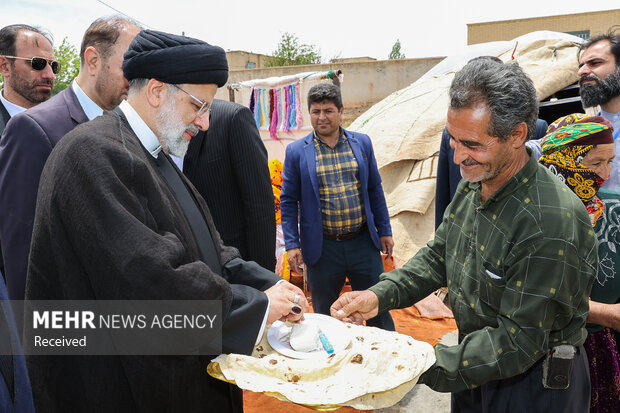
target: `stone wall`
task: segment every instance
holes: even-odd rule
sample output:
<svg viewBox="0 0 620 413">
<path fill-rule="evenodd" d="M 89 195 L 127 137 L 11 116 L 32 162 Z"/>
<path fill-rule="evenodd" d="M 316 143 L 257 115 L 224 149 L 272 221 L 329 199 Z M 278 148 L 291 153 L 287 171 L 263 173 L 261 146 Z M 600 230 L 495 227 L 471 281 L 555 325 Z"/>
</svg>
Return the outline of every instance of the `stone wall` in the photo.
<svg viewBox="0 0 620 413">
<path fill-rule="evenodd" d="M 610 27 L 620 22 L 620 9 L 601 11 L 583 13 L 551 16 L 480 23 L 468 24 L 468 44 L 474 44 L 494 41 L 509 40 L 530 32 L 542 30 L 547 30 L 582 35 L 577 32 L 587 32 L 591 36 L 607 31 Z"/>
<path fill-rule="evenodd" d="M 391 60 L 328 64 L 292 66 L 238 70 L 231 70 L 229 74 L 229 84 L 249 80 L 283 76 L 312 71 L 323 71 L 340 69 L 344 75 L 344 80 L 342 86 L 343 103 L 348 115 L 356 117 L 362 111 L 396 91 L 408 86 L 442 60 L 443 56 L 430 58 Z M 224 86 L 217 91 L 216 98 L 229 100 L 229 90 Z"/>
</svg>

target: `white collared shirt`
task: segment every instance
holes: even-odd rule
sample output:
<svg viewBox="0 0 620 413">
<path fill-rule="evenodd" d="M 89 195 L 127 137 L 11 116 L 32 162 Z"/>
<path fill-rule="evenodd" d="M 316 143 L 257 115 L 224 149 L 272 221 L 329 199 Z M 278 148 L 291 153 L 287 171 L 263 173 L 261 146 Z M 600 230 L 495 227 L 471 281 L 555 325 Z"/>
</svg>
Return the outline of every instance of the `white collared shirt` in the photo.
<svg viewBox="0 0 620 413">
<path fill-rule="evenodd" d="M 168 154 L 175 163 L 180 170 L 183 171 L 183 164 L 184 158 L 181 158 L 171 154 Z"/>
<path fill-rule="evenodd" d="M 617 192 L 620 192 L 620 136 L 618 136 L 618 131 L 620 128 L 620 112 L 614 113 L 608 112 L 601 110 L 600 115 L 609 121 L 612 125 L 614 129 L 614 147 L 616 155 L 614 159 L 611 163 L 611 173 L 609 179 L 602 184 L 602 188 Z"/>
<path fill-rule="evenodd" d="M 143 120 L 140 116 L 127 101 L 124 100 L 119 106 L 125 115 L 131 127 L 138 137 L 144 147 L 150 152 L 152 156 L 157 157 L 162 148 L 162 147 L 158 139 L 154 133 Z M 172 155 L 170 155 L 181 171 L 183 166 L 183 159 Z"/>
<path fill-rule="evenodd" d="M 615 113 L 608 112 L 603 110 L 601 110 L 601 116 L 602 116 L 608 120 L 612 125 L 614 129 L 614 135 L 620 128 L 620 111 Z"/>
<path fill-rule="evenodd" d="M 103 115 L 103 109 L 98 106 L 80 87 L 75 80 L 72 80 L 71 86 L 84 112 L 89 120 L 92 120 L 97 117 Z"/>
<path fill-rule="evenodd" d="M 26 108 L 17 105 L 11 102 L 4 98 L 3 93 L 3 89 L 1 89 L 0 92 L 0 100 L 4 106 L 8 113 L 10 117 L 12 117 L 26 110 Z"/>
<path fill-rule="evenodd" d="M 124 99 L 119 106 L 119 108 L 125 116 L 130 126 L 142 144 L 155 159 L 158 155 L 162 148 L 162 147 L 157 137 L 154 133 L 130 104 Z"/>
</svg>

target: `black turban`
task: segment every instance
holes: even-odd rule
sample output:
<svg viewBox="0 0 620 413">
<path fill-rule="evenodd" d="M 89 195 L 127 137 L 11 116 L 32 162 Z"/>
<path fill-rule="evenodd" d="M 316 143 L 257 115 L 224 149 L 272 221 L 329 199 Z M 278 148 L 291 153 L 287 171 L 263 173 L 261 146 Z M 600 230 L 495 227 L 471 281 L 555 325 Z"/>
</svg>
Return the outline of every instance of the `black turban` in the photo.
<svg viewBox="0 0 620 413">
<path fill-rule="evenodd" d="M 225 51 L 220 47 L 210 45 L 202 40 L 151 30 L 142 30 L 133 40 L 124 56 L 123 69 L 125 77 L 129 80 L 140 78 L 149 79 L 153 78 L 166 83 L 179 84 L 187 83 L 192 84 L 208 84 L 213 83 L 221 87 L 225 84 L 228 78 L 228 66 Z"/>
</svg>

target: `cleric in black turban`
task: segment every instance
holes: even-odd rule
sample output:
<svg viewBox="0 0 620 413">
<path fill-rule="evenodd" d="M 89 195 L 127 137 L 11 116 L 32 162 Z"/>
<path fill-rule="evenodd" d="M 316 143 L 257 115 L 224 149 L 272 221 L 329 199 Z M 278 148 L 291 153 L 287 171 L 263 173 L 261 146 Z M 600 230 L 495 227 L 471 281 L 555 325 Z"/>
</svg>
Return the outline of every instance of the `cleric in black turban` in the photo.
<svg viewBox="0 0 620 413">
<path fill-rule="evenodd" d="M 196 412 L 243 413 L 242 389 L 206 374 L 209 362 L 220 354 L 251 354 L 269 324 L 281 318 L 302 317 L 291 313 L 292 304 L 308 305 L 302 290 L 252 261 L 243 261 L 238 250 L 223 244 L 204 199 L 168 156 L 168 152 L 182 157 L 192 137 L 209 128 L 209 106 L 218 88 L 227 82 L 227 63 L 224 50 L 195 39 L 147 30 L 140 33 L 129 47 L 122 67 L 129 82 L 128 96 L 117 108 L 78 126 L 62 138 L 51 153 L 43 170 L 32 239 L 26 297 L 38 300 L 107 300 L 158 301 L 163 313 L 190 316 L 199 313 L 168 308 L 164 302 L 211 303 L 213 310 L 204 309 L 200 313 L 216 316 L 211 327 L 163 329 L 147 321 L 147 328 L 134 330 L 129 341 L 117 330 L 105 330 L 94 341 L 110 355 L 83 347 L 74 355 L 28 357 L 28 365 L 37 410 L 54 413 L 75 412 Z M 30 334 L 24 342 L 30 346 L 34 340 Z M 174 334 L 169 341 L 163 338 L 166 332 Z"/>
<path fill-rule="evenodd" d="M 211 45 L 201 40 L 153 30 L 142 30 L 133 40 L 124 56 L 123 69 L 125 77 L 130 81 L 137 78 L 153 78 L 166 83 L 177 84 L 204 84 L 213 83 L 221 87 L 226 83 L 228 76 L 228 65 L 225 52 L 221 47 Z"/>
</svg>

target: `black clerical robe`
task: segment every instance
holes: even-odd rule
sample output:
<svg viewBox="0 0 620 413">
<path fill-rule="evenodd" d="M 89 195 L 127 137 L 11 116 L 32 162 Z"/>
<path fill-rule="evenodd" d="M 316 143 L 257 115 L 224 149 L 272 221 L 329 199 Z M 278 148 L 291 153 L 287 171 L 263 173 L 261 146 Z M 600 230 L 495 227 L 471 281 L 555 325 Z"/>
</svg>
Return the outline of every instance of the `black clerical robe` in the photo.
<svg viewBox="0 0 620 413">
<path fill-rule="evenodd" d="M 221 300 L 225 320 L 222 352 L 251 353 L 269 301 L 263 291 L 280 280 L 277 276 L 254 263 L 241 260 L 236 249 L 223 246 L 204 201 L 187 180 L 183 178 L 195 197 L 213 237 L 223 276 L 216 275 L 201 259 L 198 244 L 181 207 L 157 168 L 154 158 L 143 147 L 127 122 L 114 112 L 105 112 L 103 116 L 77 127 L 63 138 L 50 155 L 40 181 L 26 288 L 26 299 L 111 300 L 127 299 L 170 300 Z M 85 411 L 120 412 L 155 412 L 242 411 L 239 389 L 211 378 L 205 371 L 210 356 L 60 356 L 29 356 L 28 363 L 37 410 L 49 412 Z"/>
</svg>

